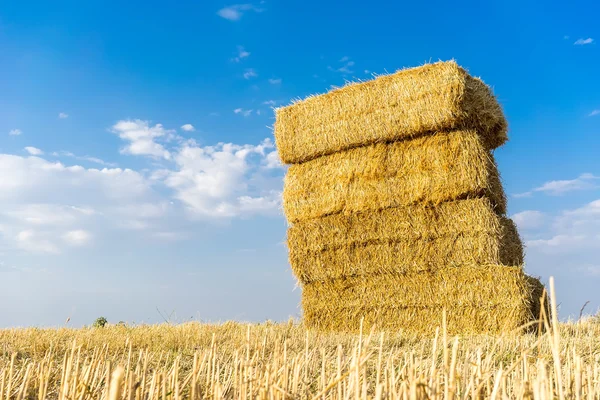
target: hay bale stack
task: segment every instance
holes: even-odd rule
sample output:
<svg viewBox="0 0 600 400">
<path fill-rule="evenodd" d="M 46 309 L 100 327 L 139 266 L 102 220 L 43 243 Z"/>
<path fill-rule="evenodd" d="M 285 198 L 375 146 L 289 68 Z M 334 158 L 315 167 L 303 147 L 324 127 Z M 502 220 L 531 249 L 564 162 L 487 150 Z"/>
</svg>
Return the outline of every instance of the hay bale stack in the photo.
<svg viewBox="0 0 600 400">
<path fill-rule="evenodd" d="M 448 329 L 454 333 L 493 333 L 515 328 L 535 318 L 540 309 L 541 283 L 523 273 L 523 247 L 514 223 L 506 215 L 506 200 L 497 166 L 491 151 L 506 142 L 507 125 L 500 106 L 489 88 L 480 80 L 470 76 L 454 62 L 440 62 L 383 76 L 368 82 L 350 85 L 323 95 L 309 98 L 276 111 L 275 138 L 282 162 L 291 164 L 284 181 L 283 203 L 285 215 L 290 223 L 287 240 L 291 267 L 303 287 L 302 302 L 306 326 L 321 330 L 357 331 L 362 317 L 366 326 L 431 334 L 440 323 L 443 309 L 448 311 Z"/>
</svg>

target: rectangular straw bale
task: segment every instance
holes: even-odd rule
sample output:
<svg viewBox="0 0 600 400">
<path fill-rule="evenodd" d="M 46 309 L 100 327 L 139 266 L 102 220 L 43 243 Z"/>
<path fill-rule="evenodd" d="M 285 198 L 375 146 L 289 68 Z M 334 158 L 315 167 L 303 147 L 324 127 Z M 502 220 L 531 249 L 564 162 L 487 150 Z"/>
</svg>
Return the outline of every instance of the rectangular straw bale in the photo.
<svg viewBox="0 0 600 400">
<path fill-rule="evenodd" d="M 501 108 L 490 88 L 479 79 L 471 76 L 452 60 L 399 71 L 393 74 L 381 76 L 371 81 L 349 85 L 318 96 L 313 96 L 288 106 L 277 109 L 274 130 L 279 155 L 284 163 L 300 163 L 322 156 L 360 146 L 417 137 L 438 131 L 444 131 L 462 128 L 473 129 L 480 133 L 487 149 L 493 149 L 503 144 L 507 139 L 507 124 Z"/>
<path fill-rule="evenodd" d="M 305 283 L 341 278 L 370 276 L 383 274 L 402 275 L 426 271 L 433 272 L 447 267 L 477 264 L 489 264 L 520 265 L 524 262 L 523 247 L 512 220 L 502 219 L 502 235 L 486 233 L 465 234 L 459 232 L 434 238 L 412 238 L 408 239 L 372 241 L 364 244 L 351 244 L 344 247 L 335 247 L 314 251 L 308 251 L 300 246 L 289 245 L 289 259 L 292 270 L 300 282 Z"/>
<path fill-rule="evenodd" d="M 385 307 L 412 306 L 416 307 L 435 306 L 464 306 L 477 307 L 502 304 L 508 307 L 518 307 L 524 300 L 523 295 L 529 291 L 529 283 L 521 266 L 483 265 L 439 268 L 435 271 L 401 275 L 384 274 L 336 279 L 324 282 L 315 282 L 303 285 L 303 305 L 315 308 L 325 308 L 342 305 L 349 308 L 356 309 L 363 307 Z"/>
<path fill-rule="evenodd" d="M 308 162 L 291 166 L 284 179 L 283 206 L 288 221 L 293 223 L 337 213 L 349 213 L 403 206 L 419 203 L 426 205 L 436 205 L 445 201 L 485 196 L 491 200 L 499 214 L 506 211 L 506 199 L 493 155 L 486 151 L 475 131 L 453 131 L 405 141 L 361 147 L 318 158 Z"/>
<path fill-rule="evenodd" d="M 298 222 L 289 228 L 287 234 L 288 247 L 297 251 L 308 252 L 320 251 L 349 246 L 377 242 L 395 242 L 401 240 L 427 239 L 453 235 L 465 235 L 470 236 L 481 233 L 502 237 L 505 231 L 502 222 L 505 218 L 497 215 L 489 198 L 477 198 L 444 202 L 435 207 L 423 207 L 420 203 L 404 207 L 394 207 L 376 211 L 368 211 L 351 214 L 334 214 L 319 218 Z"/>
<path fill-rule="evenodd" d="M 365 308 L 361 309 L 339 308 L 332 308 L 325 311 L 308 306 L 304 308 L 303 320 L 306 327 L 320 332 L 333 332 L 358 333 L 363 318 L 363 331 L 369 332 L 374 326 L 377 331 L 396 332 L 400 331 L 409 334 L 416 334 L 434 336 L 437 327 L 441 329 L 444 308 L 439 306 L 427 307 Z M 500 305 L 483 307 L 446 307 L 447 319 L 447 331 L 449 335 L 462 335 L 485 334 L 494 335 L 510 332 L 534 320 L 523 306 L 516 309 Z M 534 329 L 534 326 L 527 330 Z"/>
<path fill-rule="evenodd" d="M 492 266 L 478 266 L 469 268 L 450 268 L 446 271 L 433 274 L 418 274 L 402 278 L 381 276 L 373 279 L 361 279 L 341 280 L 325 284 L 317 283 L 304 286 L 302 298 L 304 324 L 308 327 L 322 331 L 334 331 L 355 332 L 359 330 L 361 318 L 364 317 L 364 328 L 369 331 L 373 325 L 382 330 L 404 330 L 410 332 L 433 334 L 436 327 L 441 326 L 443 308 L 447 310 L 449 333 L 454 334 L 479 333 L 494 334 L 517 328 L 538 318 L 540 306 L 538 294 L 543 287 L 539 281 L 524 274 L 520 267 Z"/>
</svg>

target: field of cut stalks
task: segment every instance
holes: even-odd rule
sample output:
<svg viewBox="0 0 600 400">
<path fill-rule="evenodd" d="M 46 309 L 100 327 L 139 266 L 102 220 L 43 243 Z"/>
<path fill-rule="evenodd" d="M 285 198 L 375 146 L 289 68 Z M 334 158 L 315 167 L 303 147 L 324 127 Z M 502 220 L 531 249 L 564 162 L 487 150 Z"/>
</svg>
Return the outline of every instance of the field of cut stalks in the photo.
<svg viewBox="0 0 600 400">
<path fill-rule="evenodd" d="M 364 332 L 360 335 L 317 334 L 292 321 L 284 323 L 244 324 L 240 323 L 127 326 L 75 329 L 28 329 L 0 330 L 0 399 L 198 399 L 215 398 L 238 399 L 411 399 L 550 398 L 600 399 L 600 324 L 591 318 L 576 323 L 544 324 L 543 332 L 526 334 L 507 332 L 502 336 L 449 337 L 442 326 L 435 337 L 428 338 L 404 335 L 400 332 Z"/>
</svg>

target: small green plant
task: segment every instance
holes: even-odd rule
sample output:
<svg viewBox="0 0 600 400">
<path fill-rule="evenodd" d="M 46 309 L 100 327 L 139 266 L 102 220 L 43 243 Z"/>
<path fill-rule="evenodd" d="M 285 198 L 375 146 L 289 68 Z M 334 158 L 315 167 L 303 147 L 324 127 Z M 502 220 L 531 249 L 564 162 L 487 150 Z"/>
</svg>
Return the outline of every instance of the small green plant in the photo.
<svg viewBox="0 0 600 400">
<path fill-rule="evenodd" d="M 99 317 L 94 321 L 93 326 L 95 328 L 102 328 L 106 326 L 108 322 L 106 318 L 104 317 Z"/>
</svg>

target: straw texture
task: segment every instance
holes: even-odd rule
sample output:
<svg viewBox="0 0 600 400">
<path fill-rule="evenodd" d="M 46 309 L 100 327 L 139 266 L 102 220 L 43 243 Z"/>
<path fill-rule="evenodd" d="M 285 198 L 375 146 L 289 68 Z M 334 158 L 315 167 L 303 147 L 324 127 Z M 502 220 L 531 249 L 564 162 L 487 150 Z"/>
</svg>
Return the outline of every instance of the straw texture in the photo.
<svg viewBox="0 0 600 400">
<path fill-rule="evenodd" d="M 434 273 L 422 273 L 399 276 L 380 275 L 376 276 L 334 280 L 323 283 L 312 283 L 303 286 L 302 301 L 305 325 L 320 330 L 334 330 L 355 331 L 359 329 L 361 316 L 365 318 L 365 328 L 369 329 L 375 323 L 379 329 L 390 330 L 400 329 L 431 334 L 441 323 L 441 310 L 445 308 L 448 312 L 450 330 L 455 333 L 498 333 L 506 329 L 514 329 L 536 318 L 540 308 L 539 304 L 540 282 L 524 274 L 519 266 L 514 267 L 493 265 L 478 266 L 442 269 Z"/>
<path fill-rule="evenodd" d="M 437 238 L 443 236 L 473 235 L 481 233 L 502 237 L 505 231 L 502 222 L 513 224 L 495 212 L 494 206 L 488 198 L 477 198 L 444 202 L 435 207 L 425 207 L 419 203 L 408 206 L 388 208 L 382 210 L 348 214 L 340 213 L 296 223 L 288 229 L 287 242 L 289 248 L 309 252 L 378 242 Z"/>
<path fill-rule="evenodd" d="M 464 128 L 476 130 L 481 136 L 487 149 L 493 149 L 503 144 L 507 139 L 507 124 L 501 108 L 489 87 L 479 79 L 472 77 L 452 60 L 407 69 L 366 82 L 349 85 L 318 96 L 313 96 L 286 107 L 277 109 L 274 130 L 276 143 L 282 162 L 292 164 L 304 162 L 325 155 L 365 145 L 413 138 L 435 132 Z"/>
<path fill-rule="evenodd" d="M 290 246 L 289 260 L 293 272 L 301 283 L 359 276 L 366 277 L 384 274 L 388 276 L 409 274 L 427 271 L 432 272 L 449 267 L 478 264 L 492 264 L 519 265 L 523 263 L 523 247 L 512 221 L 506 219 L 503 223 L 503 236 L 481 233 L 470 235 L 457 234 L 430 239 L 412 239 L 395 242 L 376 242 L 318 251 L 305 251 L 300 247 Z"/>
<path fill-rule="evenodd" d="M 301 164 L 290 166 L 284 180 L 283 205 L 287 220 L 293 223 L 337 213 L 351 213 L 417 204 L 436 205 L 449 200 L 486 196 L 490 199 L 499 213 L 504 213 L 506 209 L 506 199 L 494 158 L 483 146 L 479 137 L 474 131 L 454 131 L 405 141 L 362 147 L 326 156 Z"/>
</svg>

